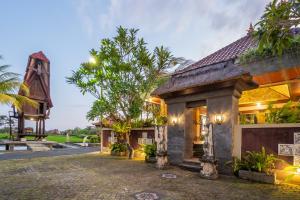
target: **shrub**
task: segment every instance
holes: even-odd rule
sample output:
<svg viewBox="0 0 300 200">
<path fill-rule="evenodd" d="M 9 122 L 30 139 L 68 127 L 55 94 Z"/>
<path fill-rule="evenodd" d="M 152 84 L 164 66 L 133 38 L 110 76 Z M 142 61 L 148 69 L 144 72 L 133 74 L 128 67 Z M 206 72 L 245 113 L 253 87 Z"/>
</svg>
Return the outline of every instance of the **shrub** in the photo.
<svg viewBox="0 0 300 200">
<path fill-rule="evenodd" d="M 150 144 L 152 145 L 145 145 L 144 148 L 144 153 L 145 153 L 147 157 L 155 157 L 156 155 L 156 145 L 154 144 Z"/>
<path fill-rule="evenodd" d="M 156 123 L 158 126 L 162 126 L 167 124 L 168 123 L 168 119 L 167 116 L 158 116 L 156 119 Z"/>
<path fill-rule="evenodd" d="M 127 150 L 127 146 L 125 144 L 121 143 L 115 143 L 111 145 L 111 151 L 114 152 L 125 152 Z"/>
<path fill-rule="evenodd" d="M 131 123 L 131 127 L 134 128 L 142 128 L 144 125 L 144 121 L 140 119 L 138 119 L 136 120 Z"/>
<path fill-rule="evenodd" d="M 131 123 L 131 127 L 134 128 L 138 128 L 149 127 L 153 127 L 154 125 L 154 119 L 150 118 L 148 119 L 139 119 L 135 120 Z"/>
<path fill-rule="evenodd" d="M 228 163 L 232 163 L 232 167 L 235 175 L 237 175 L 239 170 L 245 170 L 259 172 L 269 174 L 271 174 L 274 168 L 275 168 L 275 163 L 280 159 L 276 158 L 273 154 L 266 154 L 265 149 L 263 146 L 261 152 L 249 151 L 247 151 L 245 155 L 241 159 L 235 158 L 233 158 L 233 161 Z"/>
<path fill-rule="evenodd" d="M 117 133 L 124 134 L 128 133 L 129 132 L 131 128 L 130 124 L 129 124 L 125 122 L 115 122 L 112 126 L 113 131 Z"/>
<path fill-rule="evenodd" d="M 100 143 L 100 139 L 98 135 L 93 135 L 89 137 L 89 142 L 92 143 Z"/>
<path fill-rule="evenodd" d="M 298 103 L 295 105 L 293 105 L 292 101 L 287 102 L 282 108 L 273 108 L 273 104 L 269 104 L 268 108 L 268 112 L 266 117 L 266 121 L 269 123 L 296 123 L 300 122 L 300 104 Z"/>
</svg>

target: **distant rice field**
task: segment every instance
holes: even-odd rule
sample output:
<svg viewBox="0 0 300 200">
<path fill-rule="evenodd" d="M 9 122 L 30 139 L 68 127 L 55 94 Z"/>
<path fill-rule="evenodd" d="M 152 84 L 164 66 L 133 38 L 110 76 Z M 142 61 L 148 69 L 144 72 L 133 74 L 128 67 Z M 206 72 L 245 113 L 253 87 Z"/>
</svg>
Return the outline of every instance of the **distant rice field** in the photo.
<svg viewBox="0 0 300 200">
<path fill-rule="evenodd" d="M 60 143 L 62 143 L 66 142 L 66 136 L 62 135 L 50 135 L 45 138 L 49 141 L 52 141 Z M 69 142 L 74 143 L 81 143 L 83 140 L 84 139 L 78 136 L 70 136 L 69 138 Z M 0 140 L 7 139 L 9 139 L 9 134 L 7 133 L 0 133 Z M 32 136 L 26 136 L 27 140 L 34 140 L 34 137 Z"/>
</svg>

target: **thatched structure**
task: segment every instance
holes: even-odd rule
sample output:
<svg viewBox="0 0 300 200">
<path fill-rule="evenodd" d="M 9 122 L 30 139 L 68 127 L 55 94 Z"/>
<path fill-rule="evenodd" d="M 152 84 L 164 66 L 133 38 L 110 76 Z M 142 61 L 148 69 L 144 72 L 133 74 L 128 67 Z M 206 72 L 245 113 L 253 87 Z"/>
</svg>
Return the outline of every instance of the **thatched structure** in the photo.
<svg viewBox="0 0 300 200">
<path fill-rule="evenodd" d="M 153 95 L 163 97 L 169 96 L 169 95 L 180 92 L 183 94 L 188 94 L 192 92 L 197 88 L 197 92 L 204 86 L 207 90 L 212 83 L 216 89 L 220 83 L 242 79 L 252 87 L 256 86 L 252 81 L 250 73 L 235 65 L 236 58 L 249 49 L 255 47 L 256 43 L 251 34 L 247 35 L 212 54 L 189 66 L 183 69 L 172 74 L 169 80 L 165 84 L 158 88 L 153 92 Z"/>
</svg>

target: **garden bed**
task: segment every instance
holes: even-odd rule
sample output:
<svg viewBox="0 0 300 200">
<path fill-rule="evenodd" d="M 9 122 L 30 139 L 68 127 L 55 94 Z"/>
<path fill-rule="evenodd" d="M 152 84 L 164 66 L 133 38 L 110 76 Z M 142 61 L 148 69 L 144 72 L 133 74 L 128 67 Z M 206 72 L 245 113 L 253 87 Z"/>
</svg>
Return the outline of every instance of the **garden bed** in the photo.
<svg viewBox="0 0 300 200">
<path fill-rule="evenodd" d="M 244 170 L 239 170 L 239 177 L 242 179 L 244 179 L 259 182 L 263 183 L 276 184 L 276 174 L 270 175 L 268 175 L 265 173 L 256 172 Z"/>
</svg>

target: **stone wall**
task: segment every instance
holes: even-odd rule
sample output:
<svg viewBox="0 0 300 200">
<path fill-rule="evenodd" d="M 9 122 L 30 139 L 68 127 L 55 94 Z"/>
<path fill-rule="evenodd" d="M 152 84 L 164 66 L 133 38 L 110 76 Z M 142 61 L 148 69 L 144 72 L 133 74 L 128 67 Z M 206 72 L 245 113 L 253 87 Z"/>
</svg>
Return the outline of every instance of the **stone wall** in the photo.
<svg viewBox="0 0 300 200">
<path fill-rule="evenodd" d="M 207 105 L 209 118 L 211 122 L 214 122 L 214 116 L 217 114 L 222 114 L 224 118 L 223 124 L 213 124 L 213 132 L 214 150 L 215 158 L 217 159 L 219 172 L 223 174 L 230 174 L 232 170 L 229 166 L 225 165 L 227 162 L 232 160 L 233 139 L 233 135 L 234 127 L 237 123 L 238 117 L 238 99 L 232 95 L 227 96 L 211 98 L 207 99 Z"/>
<path fill-rule="evenodd" d="M 130 142 L 130 143 L 134 149 L 135 149 L 139 148 L 138 139 L 138 138 L 142 138 L 143 132 L 147 132 L 147 138 L 152 139 L 154 143 L 154 128 L 150 128 L 152 127 L 148 128 L 136 128 L 131 130 L 131 133 L 129 138 Z M 111 135 L 112 129 L 108 128 L 104 128 L 102 137 L 102 141 L 101 141 L 104 148 L 110 147 L 109 146 L 109 137 L 111 137 Z"/>
<path fill-rule="evenodd" d="M 170 163 L 173 164 L 178 164 L 182 162 L 184 157 L 185 146 L 185 135 L 184 137 L 185 131 L 185 103 L 175 103 L 173 104 L 168 104 L 168 114 L 170 122 L 170 124 L 168 127 L 168 158 Z M 173 124 L 173 120 L 174 116 L 177 120 L 178 119 L 176 123 Z"/>
</svg>

